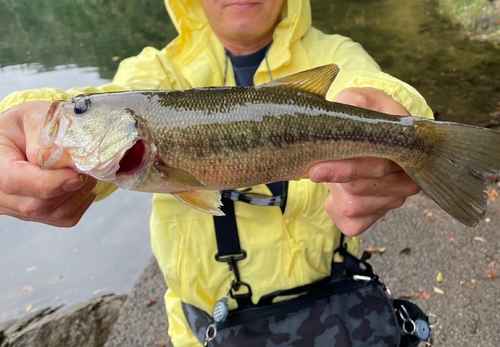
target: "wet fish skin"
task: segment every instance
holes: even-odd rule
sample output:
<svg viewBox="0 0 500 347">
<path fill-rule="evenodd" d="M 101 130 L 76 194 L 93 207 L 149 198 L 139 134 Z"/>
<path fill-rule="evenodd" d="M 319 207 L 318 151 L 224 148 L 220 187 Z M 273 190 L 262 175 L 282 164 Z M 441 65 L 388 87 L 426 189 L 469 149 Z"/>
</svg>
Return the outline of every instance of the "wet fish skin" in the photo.
<svg viewBox="0 0 500 347">
<path fill-rule="evenodd" d="M 139 91 L 79 96 L 67 102 L 60 102 L 50 108 L 44 125 L 39 162 L 42 167 L 53 168 L 69 166 L 103 180 L 111 181 L 126 189 L 173 194 L 189 205 L 218 215 L 219 197 L 217 191 L 303 177 L 311 165 L 321 161 L 360 157 L 378 157 L 390 159 L 401 166 L 433 200 L 454 217 L 468 225 L 475 225 L 486 208 L 486 173 L 500 169 L 500 154 L 492 150 L 500 146 L 500 133 L 486 129 L 453 123 L 437 122 L 416 117 L 399 117 L 327 101 L 324 96 L 339 70 L 335 65 L 329 65 L 283 78 L 269 84 L 255 87 L 200 88 L 183 91 Z M 119 166 L 130 166 L 131 170 L 120 173 Z"/>
</svg>

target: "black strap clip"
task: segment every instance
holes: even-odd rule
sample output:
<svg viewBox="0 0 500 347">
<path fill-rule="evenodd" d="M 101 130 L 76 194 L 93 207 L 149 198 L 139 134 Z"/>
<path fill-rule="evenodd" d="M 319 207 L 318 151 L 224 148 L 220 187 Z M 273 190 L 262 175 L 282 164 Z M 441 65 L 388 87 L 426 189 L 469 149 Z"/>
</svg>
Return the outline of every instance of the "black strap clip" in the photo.
<svg viewBox="0 0 500 347">
<path fill-rule="evenodd" d="M 239 270 L 237 264 L 237 262 L 247 257 L 247 253 L 243 250 L 240 249 L 240 253 L 239 254 L 229 255 L 224 255 L 220 256 L 218 252 L 215 256 L 215 260 L 219 262 L 224 262 L 228 263 L 229 269 L 233 272 L 235 276 L 236 282 L 233 286 L 234 291 L 239 289 L 239 285 L 237 283 L 244 283 L 241 280 Z"/>
</svg>

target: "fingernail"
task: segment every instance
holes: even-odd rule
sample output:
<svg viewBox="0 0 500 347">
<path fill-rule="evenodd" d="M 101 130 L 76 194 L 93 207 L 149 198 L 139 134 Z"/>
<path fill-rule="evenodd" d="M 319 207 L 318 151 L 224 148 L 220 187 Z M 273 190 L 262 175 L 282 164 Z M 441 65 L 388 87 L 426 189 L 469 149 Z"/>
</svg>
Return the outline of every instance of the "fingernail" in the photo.
<svg viewBox="0 0 500 347">
<path fill-rule="evenodd" d="M 85 184 L 88 179 L 88 177 L 84 175 L 79 175 L 76 179 L 71 179 L 65 182 L 62 187 L 64 191 L 69 192 L 75 191 L 79 189 Z"/>
<path fill-rule="evenodd" d="M 319 167 L 313 171 L 311 177 L 309 178 L 315 182 L 332 182 L 335 176 L 333 171 L 325 167 Z"/>
</svg>

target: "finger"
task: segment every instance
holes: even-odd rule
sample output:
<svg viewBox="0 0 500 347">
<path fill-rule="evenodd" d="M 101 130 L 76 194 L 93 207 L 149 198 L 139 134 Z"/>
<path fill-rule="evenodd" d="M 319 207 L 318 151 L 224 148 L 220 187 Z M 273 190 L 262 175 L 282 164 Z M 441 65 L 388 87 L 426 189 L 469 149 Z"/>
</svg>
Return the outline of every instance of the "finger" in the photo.
<svg viewBox="0 0 500 347">
<path fill-rule="evenodd" d="M 47 215 L 47 219 L 52 220 L 56 222 L 63 221 L 70 219 L 77 211 L 81 210 L 82 206 L 87 206 L 86 203 L 92 196 L 91 201 L 95 201 L 96 194 L 93 190 L 96 184 L 95 182 L 88 182 L 79 190 L 73 193 L 50 213 Z"/>
<path fill-rule="evenodd" d="M 323 162 L 313 165 L 309 170 L 309 178 L 314 182 L 325 182 L 346 183 L 357 179 L 366 178 L 380 178 L 390 173 L 400 171 L 402 170 L 400 166 L 390 160 L 378 158 L 366 157 Z"/>
<path fill-rule="evenodd" d="M 379 179 L 371 179 L 367 178 L 354 180 L 346 183 L 342 183 L 342 186 L 347 193 L 359 196 L 381 196 L 408 197 L 417 194 L 420 190 L 419 186 L 402 170 L 396 172 L 390 173 Z"/>
<path fill-rule="evenodd" d="M 62 220 L 58 220 L 48 223 L 51 225 L 59 227 L 72 227 L 78 224 L 81 219 L 85 213 L 95 200 L 98 194 L 91 192 L 78 206 L 73 212 L 73 213 L 66 218 Z"/>
<path fill-rule="evenodd" d="M 380 213 L 378 212 L 382 210 L 384 214 L 388 211 L 399 207 L 403 205 L 407 197 L 391 196 L 359 196 L 350 194 L 339 184 L 329 184 L 330 191 L 330 195 L 334 201 L 335 205 L 340 213 L 345 217 L 354 218 L 362 217 L 367 215 Z"/>
<path fill-rule="evenodd" d="M 353 237 L 357 236 L 363 233 L 377 221 L 385 215 L 386 211 L 380 211 L 377 213 L 366 215 L 361 217 L 353 218 L 347 217 L 341 213 L 330 195 L 325 202 L 325 208 L 329 215 L 341 232 L 348 236 Z"/>
<path fill-rule="evenodd" d="M 63 219 L 45 219 L 36 217 L 32 217 L 20 213 L 15 211 L 10 211 L 6 210 L 6 214 L 24 221 L 30 221 L 42 223 L 53 226 L 58 227 L 72 227 L 76 225 L 81 219 L 85 213 L 95 200 L 97 196 L 94 192 L 92 192 L 82 201 L 81 201 L 71 215 Z M 1 209 L 0 214 L 5 210 Z"/>
<path fill-rule="evenodd" d="M 18 218 L 41 221 L 45 221 L 63 219 L 72 214 L 86 197 L 92 192 L 96 184 L 96 179 L 89 179 L 82 188 L 75 192 L 69 193 L 49 199 L 44 199 L 21 196 L 10 196 L 0 195 L 0 199 L 2 202 L 2 207 L 15 212 L 14 217 Z"/>
<path fill-rule="evenodd" d="M 7 195 L 15 195 L 26 196 L 43 199 L 48 199 L 66 194 L 66 193 L 78 190 L 87 182 L 88 177 L 77 173 L 69 169 L 53 170 L 44 170 L 35 165 L 29 163 L 25 161 L 15 161 L 0 169 L 0 191 Z"/>
<path fill-rule="evenodd" d="M 334 100 L 336 102 L 347 104 L 380 112 L 396 115 L 410 115 L 409 111 L 402 105 L 393 99 L 383 91 L 372 88 L 347 88 L 339 93 Z"/>
</svg>

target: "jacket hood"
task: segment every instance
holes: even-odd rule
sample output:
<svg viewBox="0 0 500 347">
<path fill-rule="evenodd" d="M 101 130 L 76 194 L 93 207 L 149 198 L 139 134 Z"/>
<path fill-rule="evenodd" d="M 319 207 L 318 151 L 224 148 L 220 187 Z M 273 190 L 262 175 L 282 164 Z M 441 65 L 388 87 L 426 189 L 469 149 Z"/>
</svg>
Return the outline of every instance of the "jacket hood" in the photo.
<svg viewBox="0 0 500 347">
<path fill-rule="evenodd" d="M 170 17 L 178 33 L 177 38 L 172 41 L 167 47 L 167 56 L 179 67 L 185 66 L 202 51 L 208 42 L 218 41 L 209 24 L 200 0 L 164 0 Z M 274 57 L 279 57 L 278 61 L 274 61 L 273 66 L 279 66 L 285 64 L 290 58 L 290 47 L 293 42 L 304 36 L 311 26 L 311 10 L 309 0 L 285 0 L 281 15 L 279 24 L 275 30 L 272 48 Z M 221 51 L 223 49 L 222 44 L 219 43 Z"/>
</svg>

